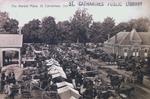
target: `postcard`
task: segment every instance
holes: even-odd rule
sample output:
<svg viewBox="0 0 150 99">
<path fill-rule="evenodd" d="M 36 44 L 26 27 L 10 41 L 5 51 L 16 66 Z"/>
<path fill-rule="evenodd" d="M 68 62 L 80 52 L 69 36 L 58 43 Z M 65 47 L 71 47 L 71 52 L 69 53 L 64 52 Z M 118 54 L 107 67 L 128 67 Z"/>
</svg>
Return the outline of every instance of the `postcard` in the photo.
<svg viewBox="0 0 150 99">
<path fill-rule="evenodd" d="M 150 10 L 150 0 L 0 0 L 0 99 L 22 99 L 26 98 L 33 99 L 149 99 L 150 95 Z"/>
</svg>

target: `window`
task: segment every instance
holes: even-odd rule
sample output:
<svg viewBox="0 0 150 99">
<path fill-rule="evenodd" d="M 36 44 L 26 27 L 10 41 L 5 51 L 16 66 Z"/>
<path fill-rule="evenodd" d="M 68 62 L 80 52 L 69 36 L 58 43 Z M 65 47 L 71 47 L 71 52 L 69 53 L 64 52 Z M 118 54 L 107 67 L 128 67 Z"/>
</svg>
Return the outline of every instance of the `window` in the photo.
<svg viewBox="0 0 150 99">
<path fill-rule="evenodd" d="M 139 56 L 139 50 L 137 48 L 136 52 L 136 56 Z"/>
<path fill-rule="evenodd" d="M 128 53 L 128 49 L 124 49 L 124 57 L 127 57 Z"/>
<path fill-rule="evenodd" d="M 133 52 L 133 56 L 136 56 L 136 54 L 137 53 Z"/>
<path fill-rule="evenodd" d="M 148 57 L 148 49 L 145 49 L 144 52 L 144 56 L 147 57 Z"/>
<path fill-rule="evenodd" d="M 139 56 L 139 50 L 138 49 L 134 49 L 133 52 L 133 56 L 137 56 L 135 57 Z"/>
<path fill-rule="evenodd" d="M 148 52 L 148 49 L 145 49 L 144 52 Z"/>
</svg>

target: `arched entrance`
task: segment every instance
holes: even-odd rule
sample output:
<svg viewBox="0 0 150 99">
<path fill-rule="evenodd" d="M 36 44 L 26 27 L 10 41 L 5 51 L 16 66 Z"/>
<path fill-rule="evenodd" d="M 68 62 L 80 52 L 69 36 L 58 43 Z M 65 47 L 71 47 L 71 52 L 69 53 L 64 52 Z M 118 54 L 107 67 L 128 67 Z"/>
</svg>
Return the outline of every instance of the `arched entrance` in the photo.
<svg viewBox="0 0 150 99">
<path fill-rule="evenodd" d="M 1 66 L 5 66 L 13 63 L 18 64 L 20 67 L 21 65 L 21 53 L 20 48 L 4 48 L 0 50 L 1 55 L 0 53 L 1 58 L 0 56 L 1 62 Z"/>
</svg>

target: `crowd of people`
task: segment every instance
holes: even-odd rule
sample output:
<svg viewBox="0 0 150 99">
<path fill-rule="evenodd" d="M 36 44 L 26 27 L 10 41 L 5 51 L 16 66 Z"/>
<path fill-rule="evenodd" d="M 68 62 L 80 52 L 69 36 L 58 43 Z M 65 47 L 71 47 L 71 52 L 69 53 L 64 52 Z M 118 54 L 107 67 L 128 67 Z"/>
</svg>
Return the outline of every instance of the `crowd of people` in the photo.
<svg viewBox="0 0 150 99">
<path fill-rule="evenodd" d="M 14 99 L 15 93 L 16 95 L 16 91 L 12 89 L 14 88 L 13 87 L 17 84 L 16 83 L 15 73 L 13 71 L 8 73 L 7 75 L 5 71 L 1 71 L 0 76 L 0 89 L 1 93 L 5 94 L 9 97 L 11 98 L 9 99 Z"/>
<path fill-rule="evenodd" d="M 48 68 L 50 68 L 50 66 L 46 66 L 46 60 L 50 60 L 52 59 L 56 60 L 59 65 L 61 65 L 57 67 L 61 67 L 65 73 L 67 77 L 64 79 L 60 79 L 58 80 L 64 81 L 70 83 L 74 86 L 74 89 L 78 91 L 80 95 L 81 95 L 79 99 L 108 99 L 109 97 L 113 97 L 113 99 L 117 99 L 115 98 L 120 96 L 119 95 L 118 90 L 121 90 L 122 83 L 124 83 L 124 77 L 116 73 L 112 73 L 111 75 L 111 70 L 104 70 L 108 75 L 107 74 L 104 78 L 100 71 L 99 73 L 98 70 L 103 68 L 93 68 L 95 67 L 99 64 L 93 64 L 96 66 L 89 66 L 89 64 L 87 64 L 91 62 L 90 56 L 92 60 L 97 59 L 97 58 L 105 62 L 113 62 L 115 58 L 111 55 L 109 55 L 100 49 L 95 51 L 91 51 L 89 52 L 85 46 L 78 44 L 73 44 L 71 45 L 61 45 L 57 46 L 51 45 L 30 45 L 27 47 L 31 50 L 27 50 L 26 53 L 30 57 L 31 55 L 35 57 L 34 63 L 32 62 L 25 62 L 24 67 L 25 72 L 23 72 L 22 79 L 22 83 L 25 85 L 24 88 L 25 89 L 29 87 L 31 92 L 31 89 L 36 86 L 30 86 L 36 83 L 38 88 L 39 86 L 39 90 L 43 89 L 46 91 L 52 90 L 56 91 L 57 88 L 56 85 L 58 79 L 54 79 L 51 77 L 53 76 L 48 74 Z M 15 78 L 15 73 L 13 72 L 6 74 L 6 72 L 1 72 L 1 76 L 0 85 L 1 92 L 8 94 L 9 97 L 14 97 L 14 93 L 16 91 L 12 91 L 12 86 L 17 84 L 17 82 Z M 137 75 L 138 74 L 139 81 L 143 81 L 143 73 L 139 70 L 141 69 L 137 69 L 133 74 L 133 75 Z M 108 82 L 104 81 L 104 79 L 108 79 Z M 40 49 L 40 52 L 35 50 Z M 128 88 L 131 89 L 133 88 Z"/>
</svg>

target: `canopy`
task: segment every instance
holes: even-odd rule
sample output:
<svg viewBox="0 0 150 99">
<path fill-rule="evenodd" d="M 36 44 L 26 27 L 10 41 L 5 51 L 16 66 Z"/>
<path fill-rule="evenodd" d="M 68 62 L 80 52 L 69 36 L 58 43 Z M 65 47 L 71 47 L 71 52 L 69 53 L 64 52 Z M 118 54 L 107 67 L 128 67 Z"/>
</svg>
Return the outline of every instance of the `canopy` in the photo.
<svg viewBox="0 0 150 99">
<path fill-rule="evenodd" d="M 44 61 L 48 62 L 46 63 L 51 62 L 56 62 L 57 64 L 58 61 L 52 58 Z"/>
<path fill-rule="evenodd" d="M 54 70 L 63 71 L 63 68 L 56 65 L 52 65 L 52 66 L 48 68 L 48 71 Z"/>
<path fill-rule="evenodd" d="M 53 62 L 50 62 L 46 63 L 47 66 L 49 66 L 53 65 Z"/>
<path fill-rule="evenodd" d="M 49 70 L 48 73 L 49 74 L 51 75 L 59 73 L 60 72 L 56 69 L 52 70 Z"/>
<path fill-rule="evenodd" d="M 64 87 L 57 89 L 59 95 L 61 99 L 79 99 L 80 95 L 78 91 L 70 87 L 66 86 L 67 87 Z"/>
<path fill-rule="evenodd" d="M 60 64 L 55 62 L 49 62 L 45 65 L 49 66 L 56 65 L 56 66 L 60 66 Z"/>
<path fill-rule="evenodd" d="M 68 86 L 72 88 L 74 88 L 73 84 L 69 83 L 65 81 L 58 83 L 56 83 L 56 84 L 58 88 Z"/>
<path fill-rule="evenodd" d="M 60 66 L 59 62 L 52 58 L 48 60 L 46 60 L 46 65 L 49 66 L 55 65 Z"/>
<path fill-rule="evenodd" d="M 52 79 L 59 77 L 61 77 L 67 79 L 66 74 L 61 73 L 57 73 L 52 75 Z"/>
<path fill-rule="evenodd" d="M 48 74 L 55 75 L 53 74 L 58 74 L 63 75 L 61 76 L 67 78 L 65 73 L 62 67 L 60 67 L 53 65 L 53 66 L 48 68 Z"/>
</svg>

